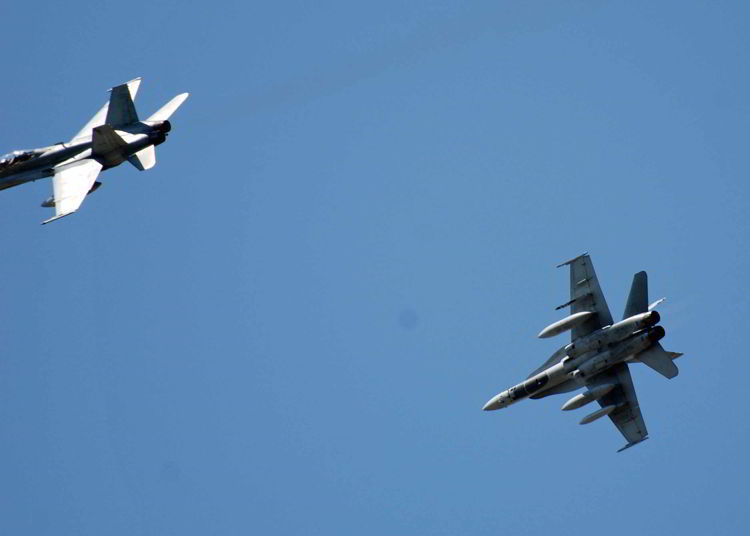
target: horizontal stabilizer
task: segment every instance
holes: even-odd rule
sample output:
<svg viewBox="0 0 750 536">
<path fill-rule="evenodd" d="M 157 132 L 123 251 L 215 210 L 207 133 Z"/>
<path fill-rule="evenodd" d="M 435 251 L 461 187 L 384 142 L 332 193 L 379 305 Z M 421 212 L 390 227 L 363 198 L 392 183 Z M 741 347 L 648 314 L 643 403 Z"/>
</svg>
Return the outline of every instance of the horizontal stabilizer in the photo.
<svg viewBox="0 0 750 536">
<path fill-rule="evenodd" d="M 119 149 L 123 149 L 127 147 L 127 143 L 117 134 L 111 126 L 107 125 L 102 125 L 94 129 L 92 139 L 92 154 L 96 156 L 108 153 Z"/>
<path fill-rule="evenodd" d="M 147 170 L 153 167 L 156 163 L 155 147 L 151 145 L 128 157 L 128 161 L 136 168 L 141 171 Z"/>
<path fill-rule="evenodd" d="M 677 367 L 673 362 L 674 358 L 679 357 L 680 353 L 673 357 L 674 353 L 665 351 L 659 343 L 657 343 L 645 351 L 637 355 L 636 359 L 642 362 L 665 377 L 669 379 L 673 378 L 678 375 L 679 371 Z"/>
<path fill-rule="evenodd" d="M 110 167 L 116 166 L 125 160 L 127 156 L 127 143 L 116 132 L 111 126 L 106 124 L 94 128 L 92 135 L 92 157 L 105 166 Z"/>
<path fill-rule="evenodd" d="M 149 123 L 166 121 L 183 103 L 188 97 L 190 93 L 183 93 L 178 95 L 171 100 L 146 120 Z"/>
</svg>

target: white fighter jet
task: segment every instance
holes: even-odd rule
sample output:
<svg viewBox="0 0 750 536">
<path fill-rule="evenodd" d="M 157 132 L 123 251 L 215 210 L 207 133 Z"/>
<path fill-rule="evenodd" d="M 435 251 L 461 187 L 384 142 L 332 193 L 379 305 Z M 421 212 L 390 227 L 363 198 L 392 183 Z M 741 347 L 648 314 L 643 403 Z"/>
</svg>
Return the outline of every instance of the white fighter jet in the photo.
<svg viewBox="0 0 750 536">
<path fill-rule="evenodd" d="M 0 190 L 51 176 L 53 185 L 53 195 L 42 203 L 42 207 L 55 207 L 55 216 L 41 223 L 45 224 L 73 213 L 79 208 L 86 196 L 96 190 L 102 184 L 96 180 L 100 171 L 116 166 L 127 160 L 140 171 L 149 169 L 156 164 L 155 146 L 164 142 L 171 126 L 168 119 L 187 98 L 189 93 L 183 93 L 175 97 L 147 119 L 140 121 L 133 102 L 142 79 L 138 78 L 112 88 L 109 100 L 97 113 L 70 141 L 36 149 L 14 151 L 0 158 Z"/>
<path fill-rule="evenodd" d="M 532 372 L 526 380 L 495 396 L 482 407 L 487 411 L 503 408 L 527 397 L 535 399 L 576 390 L 585 387 L 586 391 L 571 398 L 561 407 L 564 411 L 576 409 L 596 400 L 601 408 L 583 418 L 579 424 L 587 424 L 607 415 L 628 442 L 620 451 L 647 439 L 647 430 L 642 416 L 627 363 L 643 363 L 669 379 L 678 375 L 678 369 L 672 361 L 683 354 L 665 351 L 658 341 L 665 336 L 664 328 L 658 325 L 661 316 L 654 308 L 662 302 L 663 298 L 649 305 L 647 275 L 645 271 L 635 274 L 622 321 L 614 323 L 601 289 L 590 258 L 586 253 L 557 266 L 570 266 L 570 300 L 556 309 L 571 306 L 571 315 L 548 326 L 537 336 L 546 338 L 571 330 L 571 343 L 559 349 L 542 365 Z"/>
</svg>

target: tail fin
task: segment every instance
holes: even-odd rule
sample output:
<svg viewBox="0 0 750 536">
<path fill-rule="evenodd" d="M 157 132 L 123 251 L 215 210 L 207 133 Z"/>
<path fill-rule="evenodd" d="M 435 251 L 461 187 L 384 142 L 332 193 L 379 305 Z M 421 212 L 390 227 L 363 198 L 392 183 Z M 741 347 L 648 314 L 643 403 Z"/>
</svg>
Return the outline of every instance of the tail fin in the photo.
<svg viewBox="0 0 750 536">
<path fill-rule="evenodd" d="M 119 128 L 139 121 L 133 100 L 141 82 L 140 77 L 123 84 L 119 85 L 112 88 L 105 123 L 115 128 Z"/>
<path fill-rule="evenodd" d="M 109 122 L 109 110 L 112 99 L 112 95 L 110 95 L 110 100 L 106 102 L 103 106 L 75 136 L 69 141 L 73 142 L 78 139 L 91 136 L 94 128 Z M 117 88 L 127 87 L 129 96 L 131 103 L 135 98 L 142 79 L 139 77 L 112 89 L 113 95 Z M 118 90 L 119 94 L 123 90 Z"/>
<path fill-rule="evenodd" d="M 628 318 L 634 315 L 648 311 L 648 287 L 647 274 L 644 270 L 634 275 L 623 318 Z"/>
<path fill-rule="evenodd" d="M 166 121 L 182 104 L 188 97 L 190 93 L 183 93 L 176 96 L 146 120 L 146 122 L 159 122 Z"/>
</svg>

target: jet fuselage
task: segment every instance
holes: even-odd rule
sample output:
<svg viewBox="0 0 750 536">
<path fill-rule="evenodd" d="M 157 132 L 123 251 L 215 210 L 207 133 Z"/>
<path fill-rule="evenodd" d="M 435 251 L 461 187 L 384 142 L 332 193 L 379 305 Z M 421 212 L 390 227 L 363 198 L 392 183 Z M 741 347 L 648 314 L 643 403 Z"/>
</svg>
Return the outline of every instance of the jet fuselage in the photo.
<svg viewBox="0 0 750 536">
<path fill-rule="evenodd" d="M 31 150 L 15 151 L 0 157 L 0 190 L 49 177 L 52 183 L 52 196 L 43 201 L 41 207 L 54 208 L 55 215 L 41 222 L 47 224 L 76 212 L 87 196 L 102 185 L 97 179 L 101 171 L 118 165 L 127 160 L 139 171 L 147 171 L 156 165 L 155 147 L 164 142 L 171 127 L 169 119 L 188 97 L 189 93 L 182 93 L 174 97 L 146 119 L 140 119 L 133 103 L 142 79 L 136 78 L 110 89 L 109 99 L 99 110 L 69 141 Z"/>
<path fill-rule="evenodd" d="M 598 330 L 575 344 L 566 345 L 553 354 L 555 364 L 495 396 L 486 403 L 483 409 L 487 411 L 501 409 L 527 397 L 542 397 L 543 393 L 567 381 L 579 381 L 582 388 L 586 379 L 601 373 L 619 363 L 631 360 L 665 336 L 664 327 L 654 325 L 660 320 L 657 312 L 652 311 L 628 318 L 611 326 L 607 326 Z"/>
<path fill-rule="evenodd" d="M 54 175 L 55 166 L 90 157 L 102 163 L 102 169 L 107 169 L 118 165 L 137 152 L 150 145 L 158 145 L 164 142 L 167 134 L 172 129 L 168 120 L 152 124 L 138 123 L 122 131 L 116 131 L 126 144 L 122 147 L 93 148 L 92 135 L 70 143 L 61 143 L 27 151 L 15 151 L 0 160 L 0 190 L 8 188 Z"/>
</svg>

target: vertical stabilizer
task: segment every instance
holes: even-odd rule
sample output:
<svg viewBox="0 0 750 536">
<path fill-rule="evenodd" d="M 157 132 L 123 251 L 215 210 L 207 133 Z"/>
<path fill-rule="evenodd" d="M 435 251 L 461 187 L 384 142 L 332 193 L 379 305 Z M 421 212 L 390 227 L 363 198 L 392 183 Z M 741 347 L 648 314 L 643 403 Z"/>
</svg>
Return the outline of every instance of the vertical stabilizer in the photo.
<svg viewBox="0 0 750 536">
<path fill-rule="evenodd" d="M 146 120 L 149 123 L 166 121 L 182 104 L 188 97 L 190 93 L 183 93 L 176 96 Z"/>
<path fill-rule="evenodd" d="M 634 315 L 646 312 L 648 311 L 648 289 L 647 274 L 644 270 L 635 274 L 633 280 L 627 302 L 623 318 L 628 318 Z"/>
<path fill-rule="evenodd" d="M 112 88 L 110 98 L 105 124 L 118 128 L 138 122 L 138 116 L 133 101 L 140 85 L 141 79 L 137 78 L 126 83 Z"/>
<path fill-rule="evenodd" d="M 90 137 L 94 128 L 103 125 L 107 121 L 109 114 L 109 109 L 111 100 L 111 96 L 109 101 L 102 106 L 102 107 L 89 121 L 70 141 L 73 143 L 84 138 Z M 126 86 L 131 102 L 135 99 L 139 87 L 141 82 L 141 78 L 136 78 L 118 87 Z"/>
</svg>

